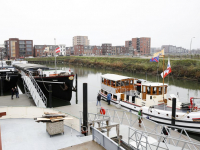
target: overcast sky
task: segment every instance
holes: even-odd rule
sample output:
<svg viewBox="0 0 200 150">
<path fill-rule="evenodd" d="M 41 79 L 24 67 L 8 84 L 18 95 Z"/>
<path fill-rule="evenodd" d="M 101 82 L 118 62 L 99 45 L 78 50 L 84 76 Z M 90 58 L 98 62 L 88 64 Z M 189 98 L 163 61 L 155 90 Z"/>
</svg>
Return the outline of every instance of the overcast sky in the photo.
<svg viewBox="0 0 200 150">
<path fill-rule="evenodd" d="M 195 37 L 192 41 L 192 48 L 200 48 L 200 0 L 0 0 L 0 12 L 1 16 L 0 21 L 0 43 L 2 43 L 10 38 L 29 39 L 33 40 L 35 45 L 42 44 L 54 44 L 54 38 L 56 38 L 56 44 L 66 44 L 66 46 L 72 46 L 72 40 L 73 36 L 81 35 L 82 36 L 88 36 L 91 45 L 100 45 L 103 43 L 112 43 L 113 46 L 120 45 L 124 45 L 126 40 L 130 40 L 135 37 L 151 37 L 151 47 L 161 47 L 161 45 L 174 45 L 189 49 L 190 47 L 191 38 Z"/>
</svg>

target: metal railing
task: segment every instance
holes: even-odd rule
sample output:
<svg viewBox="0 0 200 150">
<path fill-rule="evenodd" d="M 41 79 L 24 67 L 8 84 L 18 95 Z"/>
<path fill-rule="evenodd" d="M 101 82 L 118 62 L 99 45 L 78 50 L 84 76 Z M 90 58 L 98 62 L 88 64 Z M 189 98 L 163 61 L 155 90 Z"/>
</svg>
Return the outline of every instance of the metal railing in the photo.
<svg viewBox="0 0 200 150">
<path fill-rule="evenodd" d="M 136 114 L 136 112 L 129 112 L 125 110 L 107 109 L 105 109 L 106 113 L 104 114 L 109 117 L 110 117 L 110 122 L 113 122 L 130 126 L 130 129 L 128 130 L 134 130 L 134 134 L 138 134 L 145 137 L 143 138 L 145 138 L 150 135 L 159 141 L 158 143 L 160 143 L 161 138 L 163 138 L 163 130 L 162 132 L 163 127 L 166 127 L 164 125 L 156 123 L 144 117 L 142 117 L 142 120 L 144 121 L 141 122 L 142 128 L 142 130 L 134 129 L 131 128 L 134 127 L 138 128 L 138 117 L 141 117 Z M 170 131 L 167 137 L 164 137 L 167 139 L 165 143 L 172 145 L 172 146 L 181 147 L 183 148 L 187 146 L 190 149 L 196 149 L 194 150 L 200 149 L 200 143 L 194 142 L 189 136 L 186 130 L 186 129 L 168 125 L 167 126 L 170 130 Z M 102 108 L 97 108 L 97 113 L 100 113 L 100 109 Z M 174 131 L 170 129 L 174 129 L 175 131 Z M 128 139 L 131 140 L 131 137 Z M 179 131 L 178 133 L 177 131 L 178 129 Z M 147 142 L 144 144 L 148 144 Z"/>
<path fill-rule="evenodd" d="M 27 93 L 31 95 L 34 100 L 34 101 L 37 106 L 43 107 L 47 107 L 47 99 L 46 97 L 39 86 L 30 72 L 27 73 L 27 74 L 21 70 L 20 72 L 23 80 L 24 80 L 23 82 L 24 86 L 26 89 L 25 88 L 26 93 L 27 95 Z M 30 92 L 27 92 L 27 88 L 28 90 Z"/>
</svg>

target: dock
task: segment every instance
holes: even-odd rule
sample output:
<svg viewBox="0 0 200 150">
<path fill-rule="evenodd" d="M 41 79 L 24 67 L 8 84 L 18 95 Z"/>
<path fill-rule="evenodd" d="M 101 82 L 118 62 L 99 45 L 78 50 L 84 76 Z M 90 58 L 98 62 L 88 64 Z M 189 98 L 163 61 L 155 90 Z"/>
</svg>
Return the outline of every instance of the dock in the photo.
<svg viewBox="0 0 200 150">
<path fill-rule="evenodd" d="M 59 107 L 49 108 L 40 108 L 36 107 L 32 99 L 27 97 L 25 94 L 20 94 L 18 98 L 11 99 L 11 96 L 4 96 L 0 97 L 0 111 L 11 110 L 7 116 L 1 118 L 1 126 L 2 142 L 3 148 L 8 149 L 15 148 L 15 143 L 19 148 L 23 146 L 25 150 L 28 144 L 32 145 L 32 144 L 36 142 L 28 142 L 27 140 L 23 141 L 23 139 L 29 139 L 29 141 L 33 141 L 36 140 L 36 137 L 40 138 L 41 147 L 37 146 L 33 148 L 46 149 L 48 144 L 48 149 L 54 149 L 71 150 L 76 149 L 81 145 L 86 147 L 90 150 L 93 146 L 97 144 L 92 141 L 92 136 L 82 137 L 80 131 L 80 124 L 81 114 L 83 110 L 83 103 Z M 130 131 L 129 126 L 131 121 L 131 128 L 139 132 L 145 132 L 156 127 L 157 124 L 147 119 L 143 119 L 143 126 L 141 128 L 138 126 L 137 115 L 130 112 L 126 111 L 119 107 L 114 105 L 108 105 L 103 99 L 100 106 L 96 106 L 96 101 L 88 101 L 88 113 L 94 114 L 100 114 L 101 107 L 105 109 L 108 114 L 108 111 L 111 117 L 111 122 L 118 123 L 120 124 L 120 135 L 122 135 L 124 141 L 128 143 L 129 138 L 128 135 Z M 45 129 L 45 124 L 41 123 L 36 123 L 32 118 L 40 116 L 42 115 L 40 114 L 46 111 L 51 112 L 61 112 L 69 115 L 69 116 L 74 118 L 73 122 L 65 121 L 65 130 L 66 134 L 64 136 L 60 135 L 50 138 L 47 135 Z M 178 139 L 181 133 L 171 130 L 170 133 L 173 137 Z M 116 136 L 116 128 L 110 130 L 110 137 Z M 133 116 L 129 121 L 123 118 L 125 112 L 129 119 L 129 115 Z M 181 140 L 189 140 L 186 135 L 181 135 Z M 190 138 L 192 142 L 200 144 L 200 142 L 194 139 Z M 25 124 L 26 126 L 21 132 L 18 128 L 24 127 Z M 104 149 L 102 146 L 98 145 L 99 150 Z M 157 137 L 156 135 L 152 135 L 152 138 L 156 139 Z M 17 125 L 13 129 L 12 127 L 13 123 Z M 175 148 L 174 146 L 170 145 L 167 147 Z M 160 146 L 166 147 L 161 142 Z M 181 142 L 176 146 L 182 146 Z M 9 140 L 12 141 L 8 147 Z M 37 114 L 30 114 L 35 111 Z M 13 134 L 17 130 L 17 135 Z M 18 111 L 16 115 L 13 112 Z M 7 138 L 12 136 L 16 138 Z M 42 141 L 46 141 L 45 145 Z M 4 131 L 9 130 L 9 133 Z M 14 118 L 12 119 L 5 119 L 7 118 Z M 35 129 L 33 131 L 28 129 Z M 5 125 L 8 124 L 9 126 Z"/>
</svg>

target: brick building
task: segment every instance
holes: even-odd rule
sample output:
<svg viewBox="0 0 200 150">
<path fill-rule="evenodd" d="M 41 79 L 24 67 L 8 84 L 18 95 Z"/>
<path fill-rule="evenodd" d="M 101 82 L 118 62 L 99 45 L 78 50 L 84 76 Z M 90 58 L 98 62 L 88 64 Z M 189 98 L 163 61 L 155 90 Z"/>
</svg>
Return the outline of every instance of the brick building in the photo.
<svg viewBox="0 0 200 150">
<path fill-rule="evenodd" d="M 6 51 L 7 56 L 8 60 L 9 58 L 13 59 L 18 58 L 22 58 L 30 56 L 33 56 L 34 55 L 33 46 L 33 40 L 20 40 L 17 38 L 9 38 L 9 40 L 6 40 L 5 39 L 4 44 Z"/>
<path fill-rule="evenodd" d="M 103 43 L 102 46 L 102 55 L 112 55 L 112 44 L 110 43 Z"/>
<path fill-rule="evenodd" d="M 134 49 L 134 55 L 148 55 L 150 54 L 151 42 L 151 38 L 147 37 L 143 37 L 139 38 L 132 38 L 132 46 Z"/>
<path fill-rule="evenodd" d="M 39 57 L 54 56 L 55 54 L 55 49 L 59 46 L 57 45 L 34 45 L 34 55 L 35 57 Z"/>
<path fill-rule="evenodd" d="M 75 45 L 74 48 L 74 55 L 83 55 L 84 53 L 84 45 Z"/>
<path fill-rule="evenodd" d="M 93 46 L 92 47 L 92 53 L 96 55 L 102 55 L 102 47 L 100 46 L 95 46 L 97 45 Z"/>
<path fill-rule="evenodd" d="M 74 47 L 66 47 L 66 55 L 74 55 Z"/>
</svg>

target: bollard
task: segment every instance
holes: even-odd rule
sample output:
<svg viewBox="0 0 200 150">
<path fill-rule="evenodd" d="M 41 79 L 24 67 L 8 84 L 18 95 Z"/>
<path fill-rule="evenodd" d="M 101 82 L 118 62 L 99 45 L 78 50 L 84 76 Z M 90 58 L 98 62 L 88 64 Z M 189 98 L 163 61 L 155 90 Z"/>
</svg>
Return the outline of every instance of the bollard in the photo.
<svg viewBox="0 0 200 150">
<path fill-rule="evenodd" d="M 83 83 L 83 129 L 82 134 L 83 132 L 86 137 L 87 135 L 87 130 L 88 126 L 87 128 L 88 122 L 88 106 L 87 102 L 88 104 L 87 97 L 87 83 Z"/>
<path fill-rule="evenodd" d="M 78 93 L 77 89 L 78 90 L 77 77 L 77 73 L 76 75 L 75 83 L 76 85 L 75 84 L 76 89 L 75 87 L 76 91 L 76 104 L 78 104 L 78 98 L 77 91 Z"/>
<path fill-rule="evenodd" d="M 49 84 L 49 108 L 52 108 L 52 86 L 53 85 Z"/>
<path fill-rule="evenodd" d="M 172 114 L 171 125 L 174 126 L 175 126 L 175 122 L 176 112 L 176 98 L 172 98 Z"/>
</svg>

